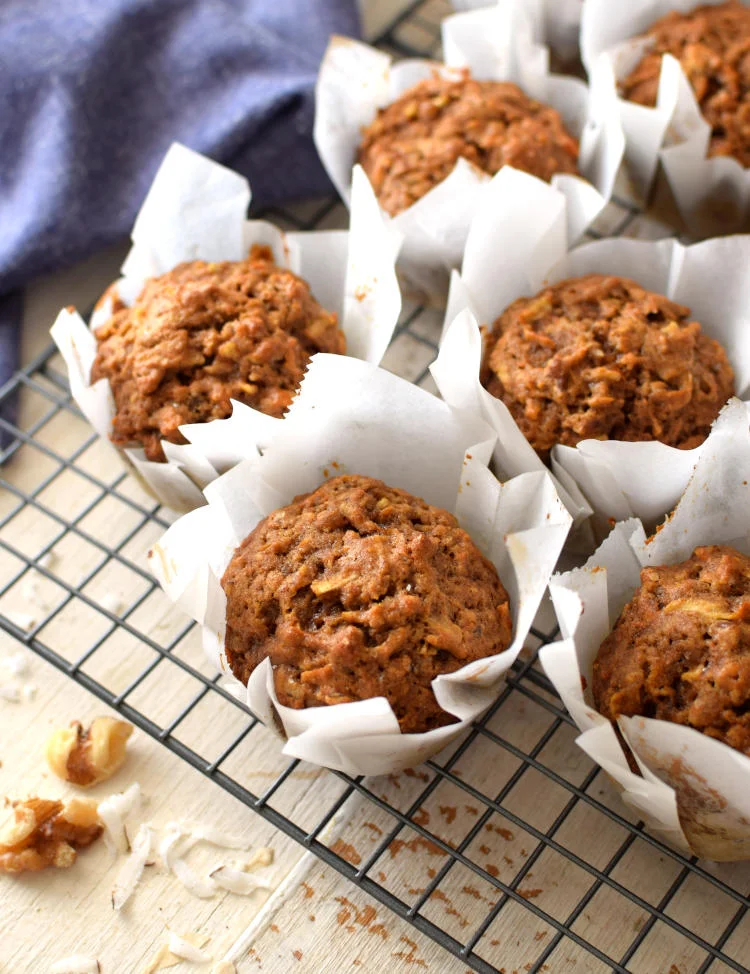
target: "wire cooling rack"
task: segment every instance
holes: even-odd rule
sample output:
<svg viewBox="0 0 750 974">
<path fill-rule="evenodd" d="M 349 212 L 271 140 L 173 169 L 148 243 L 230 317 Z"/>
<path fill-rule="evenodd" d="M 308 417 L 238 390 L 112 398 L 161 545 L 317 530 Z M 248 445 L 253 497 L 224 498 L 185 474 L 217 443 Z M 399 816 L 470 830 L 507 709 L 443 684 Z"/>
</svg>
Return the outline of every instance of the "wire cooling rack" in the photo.
<svg viewBox="0 0 750 974">
<path fill-rule="evenodd" d="M 386 778 L 354 778 L 331 772 L 301 774 L 299 761 L 285 759 L 266 729 L 224 689 L 203 658 L 196 629 L 170 607 L 144 567 L 145 552 L 172 520 L 123 473 L 109 447 L 94 436 L 71 399 L 59 358 L 50 348 L 0 390 L 0 425 L 3 435 L 0 513 L 0 626 L 256 812 L 461 960 L 445 963 L 482 972 L 606 971 L 674 974 L 744 972 L 750 956 L 750 868 L 746 865 L 715 865 L 689 860 L 653 840 L 617 799 L 604 776 L 574 744 L 575 730 L 531 653 L 517 662 L 497 702 L 461 743 L 410 773 Z M 384 364 L 429 389 L 428 364 L 435 356 L 440 314 L 408 306 Z M 378 38 L 380 46 L 398 55 L 435 54 L 438 44 L 437 23 L 449 10 L 442 0 L 415 3 Z M 331 200 L 266 215 L 284 225 L 302 229 L 344 225 L 347 215 Z M 600 234 L 651 233 L 634 208 L 617 203 L 600 220 Z M 550 619 L 533 633 L 537 646 L 555 637 Z"/>
</svg>

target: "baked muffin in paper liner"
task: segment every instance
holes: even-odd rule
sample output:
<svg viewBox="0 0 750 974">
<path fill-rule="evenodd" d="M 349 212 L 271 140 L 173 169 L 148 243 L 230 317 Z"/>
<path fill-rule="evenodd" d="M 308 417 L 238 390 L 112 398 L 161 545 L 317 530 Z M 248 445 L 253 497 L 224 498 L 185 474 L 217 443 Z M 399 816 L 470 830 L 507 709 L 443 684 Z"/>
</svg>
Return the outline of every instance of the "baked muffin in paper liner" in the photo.
<svg viewBox="0 0 750 974">
<path fill-rule="evenodd" d="M 686 852 L 721 861 L 750 859 L 750 756 L 688 726 L 646 717 L 619 717 L 618 728 L 637 763 L 640 773 L 632 771 L 612 724 L 595 710 L 591 693 L 593 660 L 621 611 L 639 585 L 642 567 L 679 563 L 689 558 L 698 545 L 728 545 L 750 555 L 750 430 L 747 405 L 733 398 L 721 413 L 707 448 L 701 453 L 691 480 L 673 513 L 654 536 L 647 538 L 641 523 L 634 519 L 619 523 L 583 567 L 552 578 L 550 590 L 563 638 L 539 651 L 543 667 L 582 733 L 577 743 L 607 771 L 621 789 L 623 800 L 664 840 Z"/>
<path fill-rule="evenodd" d="M 686 74 L 676 57 L 663 55 L 656 107 L 647 107 L 619 96 L 618 86 L 638 64 L 651 45 L 643 35 L 654 22 L 673 11 L 688 13 L 699 6 L 717 6 L 725 0 L 631 0 L 627 3 L 613 3 L 609 0 L 583 0 L 581 31 L 581 55 L 587 69 L 595 113 L 619 120 L 625 140 L 625 167 L 634 195 L 641 204 L 656 196 L 668 198 L 667 211 L 676 206 L 678 221 L 691 237 L 700 238 L 747 229 L 750 222 L 750 170 L 733 157 L 708 155 L 711 127 L 703 117 Z M 750 0 L 740 0 L 747 7 Z"/>
<path fill-rule="evenodd" d="M 402 237 L 382 215 L 366 176 L 358 167 L 354 175 L 349 231 L 284 232 L 270 223 L 246 218 L 252 190 L 244 177 L 176 143 L 166 155 L 135 222 L 132 233 L 132 247 L 122 267 L 122 277 L 112 286 L 126 306 L 133 303 L 147 279 L 164 274 L 183 261 L 238 261 L 245 258 L 254 244 L 271 246 L 276 264 L 294 271 L 308 282 L 313 295 L 326 310 L 336 312 L 347 343 L 347 354 L 378 364 L 390 341 L 400 313 L 401 297 L 394 266 Z M 162 443 L 167 462 L 148 461 L 140 444 L 117 450 L 126 466 L 149 494 L 166 506 L 182 513 L 205 502 L 201 490 L 235 460 L 231 450 L 212 449 L 212 438 L 205 433 L 210 422 L 181 426 L 188 444 Z M 111 316 L 112 288 L 101 299 L 88 326 L 74 309 L 62 309 L 50 332 L 66 362 L 74 400 L 100 436 L 108 439 L 115 408 L 108 380 L 89 381 L 98 346 L 93 331 Z M 248 410 L 258 443 L 272 426 L 271 418 L 247 406 L 235 403 L 234 409 Z"/>
<path fill-rule="evenodd" d="M 339 473 L 372 476 L 453 513 L 484 555 L 492 561 L 509 596 L 513 627 L 511 645 L 502 653 L 476 661 L 451 674 L 439 676 L 432 685 L 440 706 L 458 719 L 455 723 L 421 734 L 403 734 L 386 698 L 296 710 L 281 705 L 276 697 L 271 664 L 267 658 L 251 673 L 245 697 L 249 708 L 285 739 L 284 753 L 353 774 L 381 774 L 419 764 L 462 734 L 495 701 L 505 674 L 521 650 L 565 540 L 571 519 L 556 493 L 551 477 L 543 471 L 528 473 L 502 484 L 486 469 L 495 436 L 478 416 L 452 408 L 427 392 L 369 364 L 342 356 L 314 355 L 299 394 L 284 420 L 273 420 L 274 430 L 261 454 L 244 460 L 206 488 L 207 505 L 180 518 L 151 550 L 148 563 L 169 597 L 203 626 L 204 647 L 212 662 L 229 674 L 224 649 L 226 598 L 219 581 L 237 546 L 263 517 Z"/>
<path fill-rule="evenodd" d="M 347 38 L 334 36 L 321 64 L 316 91 L 315 141 L 323 164 L 343 199 L 349 201 L 352 169 L 362 137 L 362 129 L 374 120 L 378 109 L 392 103 L 409 88 L 437 71 L 448 77 L 461 77 L 457 72 L 467 68 L 475 79 L 514 82 L 529 96 L 558 110 L 568 131 L 580 140 L 579 171 L 586 177 L 555 175 L 552 183 L 577 183 L 580 208 L 573 230 L 575 240 L 594 221 L 610 197 L 625 146 L 618 119 L 592 113 L 587 86 L 580 79 L 549 73 L 549 51 L 539 40 L 538 20 L 523 0 L 509 2 L 449 16 L 441 24 L 445 63 L 416 59 L 394 62 L 388 54 Z M 435 304 L 444 301 L 450 269 L 459 266 L 472 214 L 487 206 L 483 193 L 491 176 L 461 158 L 451 173 L 412 205 L 393 217 L 393 223 L 405 235 L 399 265 L 406 287 Z"/>
<path fill-rule="evenodd" d="M 746 271 L 750 257 L 750 235 L 716 238 L 686 247 L 672 238 L 656 242 L 617 238 L 600 240 L 569 250 L 570 211 L 578 205 L 576 186 L 568 186 L 564 192 L 526 174 L 508 168 L 495 175 L 487 191 L 487 206 L 475 217 L 468 235 L 461 274 L 454 271 L 439 354 L 430 368 L 443 398 L 456 407 L 476 410 L 498 434 L 492 462 L 501 479 L 544 466 L 521 432 L 504 403 L 490 394 L 479 382 L 484 340 L 479 326 L 489 327 L 516 298 L 535 295 L 546 284 L 592 273 L 605 273 L 633 279 L 641 286 L 689 307 L 691 319 L 699 322 L 703 331 L 723 346 L 734 371 L 736 395 L 745 400 L 750 395 L 750 344 L 747 340 L 747 323 L 750 318 L 750 283 Z M 614 521 L 638 516 L 650 529 L 676 504 L 711 437 L 693 450 L 683 450 L 658 442 L 634 442 L 587 439 L 573 447 L 557 445 L 551 450 L 551 467 L 561 487 L 566 504 L 579 521 L 594 513 L 587 526 L 601 538 Z"/>
</svg>

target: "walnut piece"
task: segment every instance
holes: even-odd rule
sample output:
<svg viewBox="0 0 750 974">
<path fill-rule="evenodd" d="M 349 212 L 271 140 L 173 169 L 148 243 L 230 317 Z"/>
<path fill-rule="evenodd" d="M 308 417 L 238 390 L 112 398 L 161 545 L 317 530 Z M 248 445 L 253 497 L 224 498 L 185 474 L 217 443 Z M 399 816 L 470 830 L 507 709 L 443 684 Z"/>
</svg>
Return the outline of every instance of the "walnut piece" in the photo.
<svg viewBox="0 0 750 974">
<path fill-rule="evenodd" d="M 126 744 L 134 728 L 129 723 L 107 716 L 94 718 L 88 729 L 84 729 L 80 722 L 74 721 L 69 728 L 55 730 L 48 740 L 46 751 L 47 761 L 52 771 L 59 777 L 79 786 L 87 787 L 108 779 L 122 766 L 126 756 Z"/>
<path fill-rule="evenodd" d="M 13 804 L 10 814 L 0 826 L 0 873 L 12 874 L 27 871 L 38 871 L 48 867 L 68 868 L 75 862 L 78 849 L 87 846 L 97 839 L 102 831 L 97 812 L 97 804 L 89 799 L 72 798 L 67 803 L 34 797 Z"/>
</svg>

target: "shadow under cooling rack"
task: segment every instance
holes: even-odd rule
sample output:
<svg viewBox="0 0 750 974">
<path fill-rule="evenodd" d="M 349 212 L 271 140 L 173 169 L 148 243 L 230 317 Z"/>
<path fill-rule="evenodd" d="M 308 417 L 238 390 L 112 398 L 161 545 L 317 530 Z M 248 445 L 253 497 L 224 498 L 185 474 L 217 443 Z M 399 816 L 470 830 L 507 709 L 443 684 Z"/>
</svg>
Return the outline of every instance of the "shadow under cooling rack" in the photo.
<svg viewBox="0 0 750 974">
<path fill-rule="evenodd" d="M 60 360 L 51 348 L 0 390 L 0 626 L 249 807 L 478 972 L 608 971 L 676 974 L 746 972 L 750 951 L 750 870 L 745 864 L 716 866 L 687 859 L 651 838 L 619 801 L 607 779 L 574 744 L 576 730 L 536 663 L 536 648 L 556 635 L 551 621 L 539 622 L 529 652 L 518 662 L 494 707 L 459 743 L 414 771 L 380 778 L 352 778 L 287 760 L 273 736 L 225 689 L 203 656 L 198 631 L 168 603 L 145 568 L 145 553 L 172 520 L 121 469 L 113 450 L 94 435 L 71 400 Z M 431 390 L 427 366 L 434 357 L 442 319 L 438 312 L 409 305 L 383 364 Z M 438 22 L 450 9 L 440 0 L 415 3 L 379 39 L 380 46 L 399 55 L 435 54 L 438 46 Z M 329 200 L 263 214 L 281 225 L 299 228 L 346 225 L 346 213 L 338 202 Z M 626 204 L 615 204 L 607 215 L 607 233 L 627 233 L 638 214 Z M 672 968 L 661 968 L 664 956 L 675 956 Z"/>
</svg>

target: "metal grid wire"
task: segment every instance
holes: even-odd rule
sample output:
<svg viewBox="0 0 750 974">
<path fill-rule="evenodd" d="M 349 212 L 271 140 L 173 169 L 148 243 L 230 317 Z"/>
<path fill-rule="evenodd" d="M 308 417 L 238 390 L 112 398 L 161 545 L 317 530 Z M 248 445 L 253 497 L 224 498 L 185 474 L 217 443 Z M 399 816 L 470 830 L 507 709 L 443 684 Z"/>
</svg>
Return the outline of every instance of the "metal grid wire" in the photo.
<svg viewBox="0 0 750 974">
<path fill-rule="evenodd" d="M 0 626 L 256 812 L 478 972 L 517 971 L 657 971 L 652 952 L 679 957 L 670 974 L 745 971 L 750 948 L 750 872 L 743 866 L 705 864 L 686 858 L 656 842 L 614 797 L 603 774 L 574 746 L 575 729 L 531 653 L 517 662 L 498 701 L 461 743 L 406 776 L 355 779 L 333 771 L 307 776 L 308 800 L 303 802 L 298 761 L 281 757 L 277 744 L 266 746 L 267 730 L 223 688 L 202 657 L 195 628 L 170 607 L 144 567 L 143 554 L 171 521 L 171 514 L 155 506 L 116 465 L 73 405 L 58 357 L 49 349 L 0 390 L 0 427 L 3 437 L 0 507 Z M 385 364 L 429 388 L 426 365 L 435 356 L 439 314 L 411 306 L 406 309 Z M 410 8 L 379 37 L 380 46 L 399 55 L 436 54 L 439 18 L 450 11 L 442 0 L 410 4 Z M 306 229 L 343 224 L 347 216 L 335 201 L 324 201 L 301 208 L 264 214 L 283 225 Z M 615 204 L 601 223 L 601 233 L 631 233 L 640 217 L 632 206 Z M 414 886 L 393 880 L 390 865 L 404 847 L 417 852 L 409 868 Z M 17 611 L 31 589 L 46 608 L 34 617 Z M 533 634 L 539 645 L 555 637 L 553 622 Z M 250 765 L 269 782 L 261 788 L 243 772 Z M 473 900 L 471 923 L 458 907 Z"/>
</svg>

